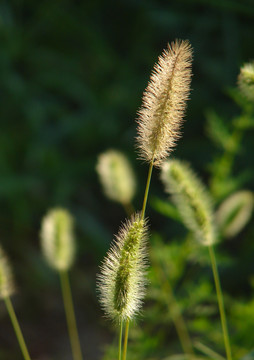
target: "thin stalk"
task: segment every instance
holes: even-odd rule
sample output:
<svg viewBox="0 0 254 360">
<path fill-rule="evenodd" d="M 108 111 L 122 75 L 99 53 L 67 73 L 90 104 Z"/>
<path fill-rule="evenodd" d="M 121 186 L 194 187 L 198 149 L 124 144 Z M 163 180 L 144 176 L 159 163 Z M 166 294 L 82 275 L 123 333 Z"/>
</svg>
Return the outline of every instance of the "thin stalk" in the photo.
<svg viewBox="0 0 254 360">
<path fill-rule="evenodd" d="M 129 318 L 126 322 L 125 330 L 124 343 L 123 352 L 123 356 L 122 360 L 126 360 L 127 352 L 128 337 L 129 329 Z"/>
<path fill-rule="evenodd" d="M 69 279 L 67 271 L 61 271 L 59 272 L 60 276 L 61 284 L 64 304 L 69 335 L 72 349 L 73 359 L 76 360 L 82 360 L 82 355 L 77 328 L 75 315 L 74 310 Z"/>
<path fill-rule="evenodd" d="M 212 245 L 209 246 L 209 251 L 212 267 L 215 284 L 220 314 L 221 322 L 223 333 L 225 348 L 226 350 L 227 360 L 232 360 L 232 356 L 231 349 L 228 332 L 227 325 L 226 317 L 225 313 L 223 297 L 221 287 L 218 271 L 215 254 Z"/>
<path fill-rule="evenodd" d="M 123 324 L 123 320 L 121 320 L 120 324 L 119 339 L 119 353 L 118 360 L 121 360 L 122 356 L 122 336 Z"/>
<path fill-rule="evenodd" d="M 145 191 L 143 203 L 141 215 L 141 219 L 144 219 L 146 207 L 148 196 L 150 185 L 152 173 L 154 162 L 154 160 L 152 160 L 150 164 L 148 174 L 146 186 Z"/>
<path fill-rule="evenodd" d="M 13 326 L 14 330 L 20 346 L 23 356 L 25 360 L 31 360 L 27 347 L 25 343 L 23 335 L 20 327 L 11 301 L 9 297 L 5 297 L 4 299 L 6 306 L 8 312 Z"/>
</svg>

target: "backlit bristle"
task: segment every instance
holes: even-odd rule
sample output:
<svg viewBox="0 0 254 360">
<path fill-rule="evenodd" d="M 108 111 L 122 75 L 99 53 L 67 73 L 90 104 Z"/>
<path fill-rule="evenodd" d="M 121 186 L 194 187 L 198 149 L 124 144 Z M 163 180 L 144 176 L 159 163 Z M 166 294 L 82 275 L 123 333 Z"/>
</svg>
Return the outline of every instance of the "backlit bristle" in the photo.
<svg viewBox="0 0 254 360">
<path fill-rule="evenodd" d="M 104 311 L 110 318 L 119 322 L 123 320 L 132 319 L 140 310 L 145 293 L 146 277 L 146 248 L 147 230 L 146 221 L 142 219 L 139 214 L 135 214 L 131 219 L 126 221 L 115 238 L 115 240 L 105 258 L 101 268 L 101 273 L 98 277 L 98 289 L 100 293 L 100 298 Z"/>
<path fill-rule="evenodd" d="M 178 209 L 184 223 L 186 227 L 192 231 L 196 239 L 202 244 L 206 246 L 210 246 L 216 242 L 216 232 L 214 224 L 214 218 L 212 206 L 212 201 L 207 191 L 202 183 L 186 163 L 178 160 L 173 160 L 163 163 L 161 177 L 164 184 L 166 192 L 172 195 L 172 199 Z"/>
<path fill-rule="evenodd" d="M 140 157 L 149 163 L 153 161 L 155 165 L 160 165 L 162 161 L 170 154 L 180 136 L 180 130 L 186 106 L 186 101 L 189 97 L 191 76 L 192 49 L 188 41 L 177 41 L 168 46 L 168 47 L 159 58 L 157 63 L 154 67 L 150 81 L 144 93 L 142 106 L 139 112 L 137 145 L 140 151 Z"/>
</svg>

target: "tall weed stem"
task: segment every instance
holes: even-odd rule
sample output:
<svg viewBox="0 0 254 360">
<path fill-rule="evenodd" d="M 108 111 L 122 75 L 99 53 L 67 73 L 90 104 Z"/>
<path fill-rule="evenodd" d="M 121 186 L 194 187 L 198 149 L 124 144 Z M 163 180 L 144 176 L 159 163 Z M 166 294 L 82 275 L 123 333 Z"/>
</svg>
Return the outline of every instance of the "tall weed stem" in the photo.
<svg viewBox="0 0 254 360">
<path fill-rule="evenodd" d="M 67 323 L 69 334 L 72 349 L 73 359 L 76 360 L 82 360 L 82 356 L 79 338 L 78 334 L 76 321 L 74 309 L 71 292 L 70 284 L 68 274 L 69 273 L 65 270 L 61 270 L 63 271 L 59 271 L 61 283 L 63 298 L 66 316 Z"/>
<path fill-rule="evenodd" d="M 13 307 L 10 299 L 8 296 L 4 298 L 4 299 L 6 306 L 8 312 L 13 326 L 14 330 L 20 346 L 23 356 L 25 360 L 31 360 L 28 350 L 23 337 L 22 332 Z"/>
<path fill-rule="evenodd" d="M 128 339 L 129 327 L 129 318 L 126 322 L 125 331 L 124 343 L 123 352 L 123 356 L 122 360 L 126 360 L 127 352 Z"/>
<path fill-rule="evenodd" d="M 221 287 L 218 271 L 214 250 L 212 245 L 209 246 L 209 251 L 212 267 L 216 290 L 218 303 L 219 307 L 221 322 L 223 333 L 225 348 L 226 350 L 227 360 L 232 360 L 232 356 L 231 349 L 228 332 L 227 325 L 226 317 L 225 313 L 223 297 Z"/>
</svg>

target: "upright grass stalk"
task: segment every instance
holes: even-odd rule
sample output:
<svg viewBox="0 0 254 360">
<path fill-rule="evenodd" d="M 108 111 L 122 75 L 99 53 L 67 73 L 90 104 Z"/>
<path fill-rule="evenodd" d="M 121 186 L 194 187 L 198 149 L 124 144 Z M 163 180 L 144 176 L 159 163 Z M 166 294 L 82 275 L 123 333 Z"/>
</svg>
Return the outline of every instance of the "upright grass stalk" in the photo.
<svg viewBox="0 0 254 360">
<path fill-rule="evenodd" d="M 12 270 L 8 260 L 4 252 L 0 246 L 0 299 L 4 300 L 6 307 L 14 329 L 16 336 L 20 346 L 21 351 L 25 360 L 31 360 L 27 347 L 25 343 L 23 335 L 18 321 L 11 301 L 10 297 L 14 292 L 14 283 Z"/>
<path fill-rule="evenodd" d="M 212 269 L 215 283 L 217 297 L 225 347 L 228 360 L 232 360 L 231 350 L 224 307 L 223 297 L 219 277 L 213 245 L 217 242 L 217 230 L 214 223 L 214 216 L 213 212 L 212 201 L 208 192 L 202 183 L 191 169 L 188 164 L 178 160 L 172 160 L 164 163 L 161 176 L 166 188 L 166 191 L 172 194 L 172 198 L 180 213 L 183 221 L 187 228 L 191 230 L 198 242 L 202 245 L 208 247 L 211 260 Z"/>
<path fill-rule="evenodd" d="M 25 360 L 31 360 L 22 332 L 13 307 L 10 297 L 6 296 L 4 299 L 5 304 L 10 318 L 16 335 L 18 341 L 20 346 L 21 351 Z"/>
<path fill-rule="evenodd" d="M 120 231 L 115 243 L 107 255 L 102 266 L 102 273 L 99 277 L 99 290 L 101 294 L 101 302 L 106 312 L 111 318 L 125 321 L 125 333 L 122 360 L 126 360 L 129 328 L 130 321 L 140 307 L 140 301 L 145 293 L 141 292 L 144 282 L 144 268 L 145 264 L 143 239 L 145 235 L 145 213 L 151 179 L 153 166 L 160 166 L 164 158 L 169 155 L 180 135 L 180 129 L 188 97 L 191 78 L 191 70 L 192 50 L 188 41 L 175 41 L 165 50 L 155 66 L 143 97 L 143 103 L 139 112 L 137 145 L 140 153 L 140 157 L 149 163 L 149 168 L 141 213 L 134 216 Z M 121 347 L 119 344 L 119 358 Z M 120 336 L 122 330 L 120 324 Z"/>
<path fill-rule="evenodd" d="M 68 272 L 63 270 L 64 271 L 59 271 L 59 272 L 61 283 L 63 298 L 66 317 L 70 340 L 72 349 L 73 357 L 76 360 L 82 360 L 82 356 L 80 344 L 77 327 L 74 309 L 72 297 L 71 293 L 71 289 L 69 279 Z"/>
<path fill-rule="evenodd" d="M 211 244 L 208 248 L 209 248 L 209 253 L 211 261 L 212 268 L 215 284 L 218 302 L 220 314 L 221 322 L 223 333 L 225 348 L 226 350 L 227 360 L 232 360 L 232 356 L 230 343 L 227 325 L 226 316 L 224 306 L 223 296 L 221 288 L 220 280 L 217 265 L 216 259 L 213 247 Z"/>
<path fill-rule="evenodd" d="M 67 323 L 73 357 L 74 360 L 82 360 L 82 356 L 75 315 L 71 292 L 71 289 L 68 275 L 68 271 L 71 267 L 75 259 L 75 246 L 73 230 L 73 218 L 67 210 L 58 208 L 49 211 L 47 215 L 43 218 L 41 230 L 41 240 L 43 253 L 50 266 L 58 272 L 60 277 L 62 292 Z"/>
</svg>

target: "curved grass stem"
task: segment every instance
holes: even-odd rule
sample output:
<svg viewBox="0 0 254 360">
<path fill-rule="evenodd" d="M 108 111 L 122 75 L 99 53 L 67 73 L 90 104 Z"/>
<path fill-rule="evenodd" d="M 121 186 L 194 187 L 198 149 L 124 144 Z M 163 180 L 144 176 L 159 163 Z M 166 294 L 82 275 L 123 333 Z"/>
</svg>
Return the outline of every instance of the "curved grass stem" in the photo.
<svg viewBox="0 0 254 360">
<path fill-rule="evenodd" d="M 223 298 L 220 281 L 219 276 L 216 259 L 213 247 L 211 244 L 209 247 L 209 251 L 212 267 L 213 274 L 214 278 L 218 302 L 220 315 L 222 328 L 223 332 L 224 341 L 226 352 L 227 360 L 232 360 L 232 356 L 230 343 L 228 331 L 226 318 L 224 304 Z"/>
<path fill-rule="evenodd" d="M 145 190 L 143 203 L 141 215 L 141 219 L 144 219 L 148 196 L 150 185 L 152 173 L 154 163 L 154 159 L 152 159 L 151 163 L 150 161 L 149 169 L 148 173 L 146 186 Z"/>
<path fill-rule="evenodd" d="M 72 349 L 73 359 L 76 360 L 82 360 L 82 356 L 79 338 L 77 328 L 75 314 L 74 309 L 71 292 L 70 284 L 69 280 L 68 273 L 67 271 L 59 271 L 61 283 L 64 304 L 69 334 Z"/>
<path fill-rule="evenodd" d="M 20 346 L 23 356 L 25 360 L 31 360 L 27 347 L 25 343 L 23 335 L 18 321 L 11 301 L 9 297 L 5 297 L 4 299 L 6 307 L 12 323 L 14 330 Z"/>
</svg>

